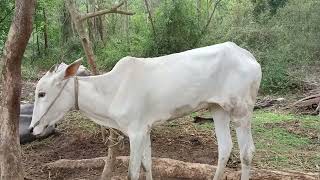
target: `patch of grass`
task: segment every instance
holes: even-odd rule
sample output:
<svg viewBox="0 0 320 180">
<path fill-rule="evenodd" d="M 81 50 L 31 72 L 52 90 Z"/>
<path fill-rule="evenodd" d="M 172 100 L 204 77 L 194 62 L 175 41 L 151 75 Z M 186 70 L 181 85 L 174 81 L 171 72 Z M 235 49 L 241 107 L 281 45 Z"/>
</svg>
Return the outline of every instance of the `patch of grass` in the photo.
<svg viewBox="0 0 320 180">
<path fill-rule="evenodd" d="M 282 128 L 267 128 L 256 126 L 253 129 L 253 136 L 255 137 L 256 141 L 256 145 L 257 149 L 269 149 L 273 151 L 280 152 L 286 152 L 289 150 L 295 150 L 302 149 L 307 145 L 311 143 L 311 142 L 308 138 L 302 137 L 299 136 L 288 132 Z"/>
<path fill-rule="evenodd" d="M 293 169 L 303 171 L 317 171 L 317 168 L 320 164 L 320 141 L 318 140 L 312 139 L 307 135 L 300 132 L 318 132 L 320 137 L 320 118 L 316 116 L 297 115 L 286 113 L 282 113 L 260 110 L 254 112 L 252 123 L 252 131 L 256 149 L 254 162 L 256 167 L 276 169 Z M 213 127 L 213 123 L 205 123 L 203 124 L 196 124 L 196 128 L 203 131 L 212 132 Z M 236 143 L 235 133 L 231 122 L 231 126 L 233 141 Z M 238 153 L 238 146 L 234 143 L 235 152 Z M 206 116 L 206 113 L 203 113 L 199 116 Z M 298 122 L 297 126 L 294 122 Z"/>
<path fill-rule="evenodd" d="M 320 163 L 320 158 L 317 152 L 320 150 L 319 146 L 314 146 L 314 140 L 311 140 L 302 134 L 295 134 L 295 128 L 292 132 L 288 132 L 287 127 L 288 129 L 291 121 L 298 121 L 302 125 L 296 128 L 305 129 L 309 131 L 317 129 L 320 134 L 320 122 L 318 117 L 297 115 L 281 113 L 267 112 L 261 110 L 254 113 L 253 126 L 253 135 L 255 142 L 256 149 L 255 160 L 256 165 L 263 168 L 294 169 L 308 171 L 316 171 Z M 279 122 L 286 127 L 279 126 Z"/>
<path fill-rule="evenodd" d="M 259 111 L 255 111 L 253 117 L 253 124 L 273 123 L 287 121 L 296 119 L 295 118 L 295 116 L 290 114 L 277 113 L 266 111 L 268 112 L 261 110 L 257 110 Z"/>
<path fill-rule="evenodd" d="M 318 116 L 305 116 L 302 118 L 300 118 L 304 128 L 311 129 L 316 129 L 320 135 L 320 117 Z"/>
<path fill-rule="evenodd" d="M 197 125 L 197 127 L 196 125 L 197 129 L 203 130 L 212 131 L 214 127 L 213 124 L 214 123 L 205 122 L 205 123 Z"/>
</svg>

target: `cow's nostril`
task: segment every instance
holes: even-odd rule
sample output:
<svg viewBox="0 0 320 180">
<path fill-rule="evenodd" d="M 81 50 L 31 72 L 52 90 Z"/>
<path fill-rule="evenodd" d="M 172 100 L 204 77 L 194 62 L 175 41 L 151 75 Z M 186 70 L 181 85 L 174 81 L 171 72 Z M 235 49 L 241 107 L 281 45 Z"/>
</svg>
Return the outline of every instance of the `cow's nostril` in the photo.
<svg viewBox="0 0 320 180">
<path fill-rule="evenodd" d="M 32 135 L 33 132 L 33 129 L 35 128 L 31 127 L 29 130 L 29 131 Z"/>
</svg>

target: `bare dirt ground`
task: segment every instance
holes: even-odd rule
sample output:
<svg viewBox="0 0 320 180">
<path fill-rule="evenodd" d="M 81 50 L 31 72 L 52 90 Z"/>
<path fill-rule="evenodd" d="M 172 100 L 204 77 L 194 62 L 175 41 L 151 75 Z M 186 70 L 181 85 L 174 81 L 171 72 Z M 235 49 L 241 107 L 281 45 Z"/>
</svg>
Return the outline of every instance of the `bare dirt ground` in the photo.
<svg viewBox="0 0 320 180">
<path fill-rule="evenodd" d="M 52 179 L 56 180 L 65 179 L 98 179 L 103 169 L 85 169 L 63 170 L 49 170 L 42 165 L 61 159 L 82 159 L 99 157 L 107 155 L 107 145 L 102 142 L 101 135 L 99 131 L 100 128 L 95 124 L 91 123 L 77 112 L 73 112 L 68 114 L 58 127 L 59 133 L 44 140 L 32 142 L 31 144 L 22 145 L 23 157 L 23 164 L 26 176 L 26 179 L 40 180 L 47 179 Z M 216 165 L 217 161 L 217 144 L 213 134 L 207 131 L 202 131 L 198 129 L 193 125 L 191 115 L 167 124 L 159 126 L 153 129 L 152 134 L 152 157 L 159 157 L 170 158 L 183 161 Z M 298 134 L 304 134 L 312 139 L 316 137 L 313 132 L 307 132 L 301 128 L 298 121 L 287 124 L 266 124 L 266 127 L 271 126 L 283 126 L 289 132 L 294 132 Z M 22 100 L 31 102 L 33 98 L 34 83 L 28 82 L 23 85 Z M 240 162 L 238 156 L 238 151 L 234 151 L 232 154 L 227 166 L 236 170 L 240 169 Z M 117 155 L 129 155 L 129 146 L 128 139 L 125 138 L 123 147 Z M 121 166 L 117 166 L 114 175 L 123 175 L 127 174 L 127 170 Z M 275 177 L 271 177 L 267 179 L 278 179 Z M 167 178 L 155 178 L 158 179 L 169 179 Z"/>
<path fill-rule="evenodd" d="M 58 171 L 50 172 L 41 166 L 45 163 L 52 162 L 59 159 L 79 159 L 100 157 L 108 155 L 106 146 L 102 141 L 99 133 L 92 133 L 74 129 L 68 129 L 67 132 L 61 132 L 60 134 L 53 136 L 46 140 L 41 142 L 35 142 L 29 145 L 23 145 L 23 153 L 24 165 L 28 178 L 33 179 L 97 179 L 102 171 L 102 169 L 84 169 L 71 171 Z M 152 132 L 152 151 L 153 157 L 163 157 L 186 161 L 187 162 L 196 162 L 210 164 L 215 164 L 217 159 L 217 147 L 215 144 L 214 139 L 205 134 L 197 134 L 197 136 L 180 132 L 168 132 L 160 128 Z M 129 155 L 129 148 L 128 139 L 125 139 L 124 147 L 120 150 L 119 155 Z M 122 174 L 126 174 L 127 170 L 125 169 L 117 169 L 115 175 Z"/>
</svg>

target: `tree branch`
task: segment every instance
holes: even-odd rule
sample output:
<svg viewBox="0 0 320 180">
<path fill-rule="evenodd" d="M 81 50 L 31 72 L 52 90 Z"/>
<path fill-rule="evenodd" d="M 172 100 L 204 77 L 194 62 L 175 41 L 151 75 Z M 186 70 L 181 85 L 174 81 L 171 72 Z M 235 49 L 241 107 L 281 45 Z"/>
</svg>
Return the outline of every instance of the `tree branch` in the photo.
<svg viewBox="0 0 320 180">
<path fill-rule="evenodd" d="M 214 5 L 214 7 L 210 16 L 206 24 L 202 30 L 201 33 L 200 37 L 202 37 L 204 35 L 208 28 L 212 20 L 214 14 L 216 10 L 218 5 L 222 0 L 217 0 Z M 213 1 L 209 2 L 212 3 L 212 2 Z"/>
<path fill-rule="evenodd" d="M 15 8 L 15 7 L 14 5 L 11 9 L 11 11 L 7 12 L 4 17 L 0 20 L 0 24 L 12 13 Z"/>
<path fill-rule="evenodd" d="M 146 8 L 148 12 L 148 17 L 151 24 L 152 29 L 154 36 L 155 38 L 156 36 L 156 32 L 153 20 L 151 12 L 149 7 L 148 0 L 144 0 Z"/>
<path fill-rule="evenodd" d="M 206 24 L 200 32 L 200 33 L 196 41 L 194 41 L 193 46 L 196 46 L 198 43 L 202 38 L 206 32 L 212 20 L 214 14 L 216 10 L 218 5 L 222 0 L 216 0 L 215 4 L 214 5 L 213 9 L 210 15 L 209 19 L 208 19 Z M 213 0 L 211 0 L 210 2 L 210 6 L 212 4 Z"/>
<path fill-rule="evenodd" d="M 114 13 L 126 15 L 133 15 L 136 13 L 123 11 L 122 10 L 118 10 L 118 8 L 119 8 L 123 5 L 124 5 L 125 0 L 124 2 L 123 0 L 122 2 L 108 10 L 107 9 L 105 10 L 98 11 L 90 13 L 88 13 L 84 15 L 81 16 L 80 21 L 87 20 L 85 19 L 92 18 L 98 16 L 100 16 L 106 14 Z"/>
</svg>

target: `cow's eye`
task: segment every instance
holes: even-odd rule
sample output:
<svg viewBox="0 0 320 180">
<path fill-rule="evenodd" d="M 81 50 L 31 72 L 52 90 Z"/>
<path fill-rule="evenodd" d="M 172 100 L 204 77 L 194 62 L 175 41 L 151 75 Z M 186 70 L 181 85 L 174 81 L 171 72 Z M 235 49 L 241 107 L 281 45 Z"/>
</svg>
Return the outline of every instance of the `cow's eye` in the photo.
<svg viewBox="0 0 320 180">
<path fill-rule="evenodd" d="M 44 92 L 39 92 L 38 95 L 39 98 L 41 98 L 45 97 L 46 93 Z"/>
</svg>

